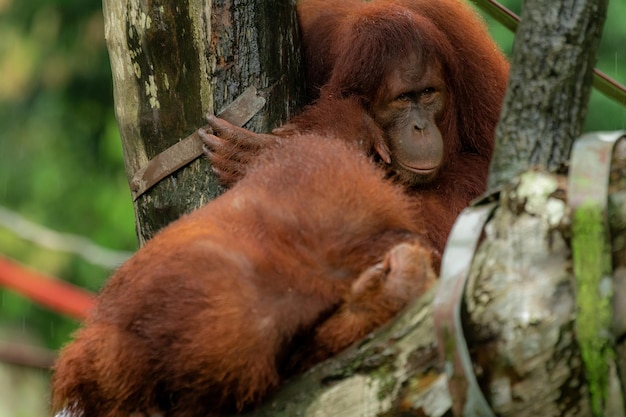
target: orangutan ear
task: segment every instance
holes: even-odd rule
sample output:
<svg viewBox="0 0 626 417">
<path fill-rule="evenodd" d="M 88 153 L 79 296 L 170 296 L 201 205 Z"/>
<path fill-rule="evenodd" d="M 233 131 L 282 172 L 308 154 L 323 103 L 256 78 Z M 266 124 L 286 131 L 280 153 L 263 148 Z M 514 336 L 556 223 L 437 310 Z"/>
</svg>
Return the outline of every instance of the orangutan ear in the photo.
<svg viewBox="0 0 626 417">
<path fill-rule="evenodd" d="M 391 162 L 391 153 L 388 146 L 386 142 L 383 138 L 381 138 L 375 142 L 374 147 L 376 151 L 381 158 L 385 163 L 390 164 Z"/>
</svg>

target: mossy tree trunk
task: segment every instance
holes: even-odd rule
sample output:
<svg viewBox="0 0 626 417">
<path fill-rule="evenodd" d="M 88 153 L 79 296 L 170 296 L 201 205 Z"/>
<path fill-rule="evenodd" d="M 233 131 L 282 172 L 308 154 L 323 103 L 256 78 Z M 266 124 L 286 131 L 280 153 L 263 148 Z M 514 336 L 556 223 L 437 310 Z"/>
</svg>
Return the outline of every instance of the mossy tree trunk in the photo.
<svg viewBox="0 0 626 417">
<path fill-rule="evenodd" d="M 283 121 L 299 106 L 303 91 L 298 32 L 294 1 L 277 2 L 269 0 L 246 2 L 223 0 L 188 0 L 184 1 L 146 0 L 103 0 L 105 32 L 113 74 L 116 117 L 121 133 L 129 183 L 137 171 L 156 155 L 203 126 L 205 113 L 219 111 L 250 86 L 255 86 L 268 103 L 246 126 L 253 130 L 266 131 Z M 204 204 L 221 191 L 205 160 L 200 158 L 161 181 L 135 201 L 136 223 L 140 245 L 152 237 L 159 229 L 186 213 Z"/>
</svg>

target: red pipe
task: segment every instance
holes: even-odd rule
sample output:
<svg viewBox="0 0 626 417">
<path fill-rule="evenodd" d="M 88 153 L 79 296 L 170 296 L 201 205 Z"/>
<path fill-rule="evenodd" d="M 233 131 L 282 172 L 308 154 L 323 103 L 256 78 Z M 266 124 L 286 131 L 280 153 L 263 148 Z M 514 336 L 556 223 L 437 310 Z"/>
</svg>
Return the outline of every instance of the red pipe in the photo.
<svg viewBox="0 0 626 417">
<path fill-rule="evenodd" d="M 15 262 L 0 256 L 0 285 L 20 293 L 35 302 L 60 313 L 65 314 L 79 320 L 84 320 L 89 310 L 93 307 L 95 294 L 68 283 L 29 269 Z"/>
</svg>

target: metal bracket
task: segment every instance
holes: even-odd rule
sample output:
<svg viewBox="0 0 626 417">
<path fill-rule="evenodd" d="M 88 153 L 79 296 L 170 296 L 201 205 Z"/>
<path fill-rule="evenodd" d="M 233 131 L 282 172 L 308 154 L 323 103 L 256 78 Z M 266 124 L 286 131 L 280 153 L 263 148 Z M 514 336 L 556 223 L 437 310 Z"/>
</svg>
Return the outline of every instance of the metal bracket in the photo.
<svg viewBox="0 0 626 417">
<path fill-rule="evenodd" d="M 133 200 L 135 201 L 153 186 L 164 178 L 201 156 L 203 152 L 202 143 L 196 131 L 157 155 L 135 173 L 130 184 Z M 230 104 L 217 115 L 234 125 L 241 127 L 251 119 L 265 104 L 266 100 L 258 94 L 255 86 L 250 86 Z M 207 125 L 202 128 L 211 128 Z"/>
<path fill-rule="evenodd" d="M 574 142 L 569 173 L 568 196 L 569 205 L 575 209 L 586 203 L 593 202 L 606 210 L 608 199 L 608 188 L 612 154 L 616 143 L 622 138 L 626 136 L 626 131 L 618 131 L 614 132 L 597 132 L 584 135 Z"/>
<path fill-rule="evenodd" d="M 434 300 L 433 311 L 440 355 L 445 360 L 445 369 L 448 379 L 448 385 L 452 399 L 454 415 L 469 417 L 495 417 L 476 380 L 468 347 L 463 332 L 461 317 L 461 308 L 466 285 L 472 261 L 485 224 L 497 206 L 498 202 L 488 202 L 483 204 L 469 207 L 460 214 L 451 232 L 443 255 L 439 286 Z"/>
</svg>

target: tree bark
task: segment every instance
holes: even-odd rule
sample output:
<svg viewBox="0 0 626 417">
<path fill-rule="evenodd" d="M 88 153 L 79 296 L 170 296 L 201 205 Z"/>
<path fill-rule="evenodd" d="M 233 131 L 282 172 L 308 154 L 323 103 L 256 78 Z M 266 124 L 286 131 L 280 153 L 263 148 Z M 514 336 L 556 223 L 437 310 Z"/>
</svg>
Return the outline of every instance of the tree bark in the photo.
<svg viewBox="0 0 626 417">
<path fill-rule="evenodd" d="M 205 113 L 219 111 L 249 86 L 255 86 L 267 100 L 267 105 L 245 126 L 251 130 L 267 131 L 288 118 L 301 103 L 304 91 L 295 8 L 295 1 L 277 2 L 269 0 L 246 2 L 223 0 L 190 0 L 182 2 L 159 0 L 103 0 L 106 35 L 113 75 L 116 116 L 121 133 L 129 183 L 137 171 L 156 155 L 203 126 Z M 134 202 L 138 237 L 141 245 L 160 229 L 183 214 L 201 206 L 221 192 L 214 175 L 208 170 L 206 161 L 200 158 L 161 181 Z"/>
<path fill-rule="evenodd" d="M 608 0 L 526 0 L 523 5 L 521 22 L 515 36 L 510 77 L 500 121 L 496 131 L 496 146 L 490 169 L 489 189 L 494 190 L 511 180 L 515 176 L 533 167 L 542 167 L 552 172 L 559 170 L 568 162 L 573 141 L 580 135 L 586 113 L 592 82 L 596 53 L 606 15 Z"/>
</svg>

